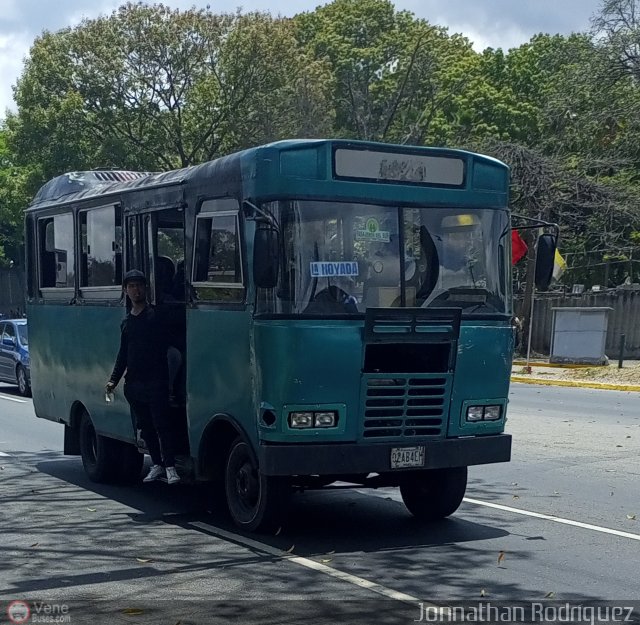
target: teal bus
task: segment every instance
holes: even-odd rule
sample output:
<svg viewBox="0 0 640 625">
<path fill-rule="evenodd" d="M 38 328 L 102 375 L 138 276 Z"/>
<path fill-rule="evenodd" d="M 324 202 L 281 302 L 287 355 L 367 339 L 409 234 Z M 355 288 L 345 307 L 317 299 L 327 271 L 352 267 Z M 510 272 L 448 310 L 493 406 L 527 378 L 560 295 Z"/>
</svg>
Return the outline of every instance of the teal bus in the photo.
<svg viewBox="0 0 640 625">
<path fill-rule="evenodd" d="M 173 363 L 171 412 L 178 452 L 178 470 L 184 482 L 211 482 L 211 497 L 223 497 L 235 524 L 250 531 L 281 524 L 292 491 L 340 486 L 398 487 L 409 511 L 422 520 L 442 519 L 457 510 L 466 490 L 468 466 L 510 460 L 511 437 L 504 433 L 513 345 L 511 279 L 511 224 L 508 204 L 509 168 L 495 159 L 465 151 L 336 140 L 294 140 L 253 148 L 193 167 L 162 173 L 93 171 L 64 174 L 44 184 L 26 211 L 28 314 L 33 399 L 36 416 L 64 424 L 64 453 L 80 456 L 92 481 L 134 482 L 140 479 L 145 447 L 119 387 L 112 402 L 105 401 L 104 388 L 118 351 L 120 324 L 129 306 L 121 287 L 123 273 L 136 268 L 148 275 L 150 303 L 169 312 Z"/>
</svg>

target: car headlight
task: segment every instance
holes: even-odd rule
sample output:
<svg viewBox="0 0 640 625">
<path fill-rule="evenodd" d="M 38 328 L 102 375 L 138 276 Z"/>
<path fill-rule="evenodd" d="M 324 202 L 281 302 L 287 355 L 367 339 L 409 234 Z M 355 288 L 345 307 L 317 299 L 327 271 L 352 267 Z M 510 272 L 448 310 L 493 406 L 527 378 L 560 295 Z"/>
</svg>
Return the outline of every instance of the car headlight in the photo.
<svg viewBox="0 0 640 625">
<path fill-rule="evenodd" d="M 470 406 L 467 408 L 466 419 L 468 422 L 491 421 L 496 421 L 501 419 L 502 415 L 502 406 L 498 405 L 484 405 L 482 406 Z"/>
</svg>

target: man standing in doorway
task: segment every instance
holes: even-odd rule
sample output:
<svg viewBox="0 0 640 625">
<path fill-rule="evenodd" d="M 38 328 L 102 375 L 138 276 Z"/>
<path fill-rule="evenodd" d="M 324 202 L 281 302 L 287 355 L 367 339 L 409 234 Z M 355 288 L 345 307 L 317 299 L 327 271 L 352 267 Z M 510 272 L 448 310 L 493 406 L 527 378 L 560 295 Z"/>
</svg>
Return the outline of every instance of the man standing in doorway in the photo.
<svg viewBox="0 0 640 625">
<path fill-rule="evenodd" d="M 123 288 L 131 303 L 131 309 L 122 323 L 120 347 L 111 376 L 106 386 L 107 392 L 112 392 L 125 373 L 124 394 L 130 406 L 134 420 L 140 430 L 152 460 L 153 464 L 143 482 L 151 482 L 165 475 L 169 485 L 181 481 L 175 469 L 173 438 L 170 426 L 169 393 L 169 377 L 167 355 L 169 345 L 167 328 L 157 310 L 146 301 L 146 277 L 141 271 L 131 270 L 124 275 Z"/>
</svg>

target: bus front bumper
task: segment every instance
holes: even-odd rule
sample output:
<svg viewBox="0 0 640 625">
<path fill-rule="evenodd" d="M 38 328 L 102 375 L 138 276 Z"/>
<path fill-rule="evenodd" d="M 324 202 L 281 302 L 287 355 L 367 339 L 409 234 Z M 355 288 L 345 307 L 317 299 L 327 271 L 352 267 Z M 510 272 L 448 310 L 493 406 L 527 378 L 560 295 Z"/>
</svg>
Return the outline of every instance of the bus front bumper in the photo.
<svg viewBox="0 0 640 625">
<path fill-rule="evenodd" d="M 274 476 L 359 474 L 396 472 L 406 470 L 448 468 L 502 462 L 509 462 L 511 455 L 511 435 L 500 434 L 477 437 L 470 437 L 417 442 L 413 443 L 399 442 L 356 444 L 351 443 L 299 444 L 261 444 L 258 449 L 260 469 L 263 474 Z M 391 452 L 400 448 L 410 448 L 424 446 L 424 462 L 423 466 L 404 469 L 391 468 Z"/>
</svg>

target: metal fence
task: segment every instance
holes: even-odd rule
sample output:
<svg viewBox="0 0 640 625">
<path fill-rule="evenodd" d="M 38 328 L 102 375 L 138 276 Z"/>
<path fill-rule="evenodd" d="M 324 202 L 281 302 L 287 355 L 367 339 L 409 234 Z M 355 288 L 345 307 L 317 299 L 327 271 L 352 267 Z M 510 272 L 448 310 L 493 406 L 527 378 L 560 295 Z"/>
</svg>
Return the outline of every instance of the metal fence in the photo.
<svg viewBox="0 0 640 625">
<path fill-rule="evenodd" d="M 640 288 L 621 288 L 603 292 L 559 295 L 555 294 L 536 294 L 534 306 L 531 347 L 534 352 L 547 355 L 550 353 L 553 314 L 552 309 L 558 307 L 608 307 L 612 309 L 609 313 L 605 352 L 610 359 L 617 359 L 619 355 L 620 337 L 624 333 L 626 340 L 624 359 L 640 359 Z M 515 303 L 516 315 L 522 311 L 522 298 L 517 298 Z"/>
<path fill-rule="evenodd" d="M 6 316 L 21 316 L 25 310 L 25 292 L 26 294 L 24 274 L 22 270 L 17 268 L 0 268 L 0 313 Z"/>
</svg>

